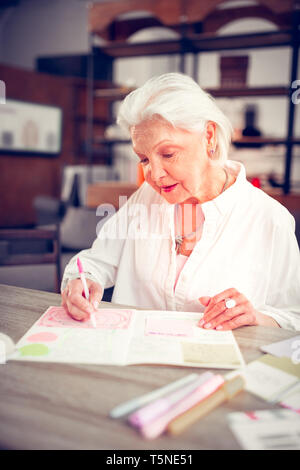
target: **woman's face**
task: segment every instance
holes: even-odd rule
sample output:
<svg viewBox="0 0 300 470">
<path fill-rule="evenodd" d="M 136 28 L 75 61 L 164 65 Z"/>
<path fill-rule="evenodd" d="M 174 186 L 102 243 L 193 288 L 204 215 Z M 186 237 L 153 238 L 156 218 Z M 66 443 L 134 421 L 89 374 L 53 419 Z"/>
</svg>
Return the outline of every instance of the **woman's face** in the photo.
<svg viewBox="0 0 300 470">
<path fill-rule="evenodd" d="M 212 164 L 207 152 L 208 140 L 215 137 L 215 123 L 209 123 L 206 131 L 202 135 L 173 127 L 162 119 L 157 118 L 143 122 L 131 129 L 131 135 L 133 148 L 138 157 L 143 168 L 145 180 L 170 203 L 181 203 L 192 198 L 200 200 L 209 196 L 211 189 L 211 180 Z"/>
</svg>

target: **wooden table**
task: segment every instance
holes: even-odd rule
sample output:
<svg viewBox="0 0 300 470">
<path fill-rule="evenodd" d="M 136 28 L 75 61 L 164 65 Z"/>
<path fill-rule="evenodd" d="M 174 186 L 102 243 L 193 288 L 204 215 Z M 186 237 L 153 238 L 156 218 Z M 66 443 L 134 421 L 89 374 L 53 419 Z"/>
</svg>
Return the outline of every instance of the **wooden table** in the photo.
<svg viewBox="0 0 300 470">
<path fill-rule="evenodd" d="M 125 367 L 58 364 L 31 362 L 12 362 L 0 366 L 0 448 L 13 449 L 152 449 L 238 449 L 239 447 L 227 424 L 226 417 L 228 412 L 272 408 L 268 403 L 246 392 L 240 394 L 231 401 L 215 410 L 201 420 L 179 437 L 164 435 L 154 441 L 143 440 L 124 420 L 112 420 L 108 415 L 110 410 L 116 405 L 134 397 L 141 395 L 199 369 L 165 366 L 129 366 Z M 46 309 L 49 305 L 60 305 L 60 295 L 32 290 L 0 285 L 0 331 L 9 335 L 14 341 L 18 341 Z M 261 327 L 245 327 L 237 330 L 234 333 L 246 362 L 252 361 L 260 356 L 259 346 L 297 335 L 291 331 Z M 114 305 L 107 303 L 102 303 L 106 308 Z"/>
</svg>

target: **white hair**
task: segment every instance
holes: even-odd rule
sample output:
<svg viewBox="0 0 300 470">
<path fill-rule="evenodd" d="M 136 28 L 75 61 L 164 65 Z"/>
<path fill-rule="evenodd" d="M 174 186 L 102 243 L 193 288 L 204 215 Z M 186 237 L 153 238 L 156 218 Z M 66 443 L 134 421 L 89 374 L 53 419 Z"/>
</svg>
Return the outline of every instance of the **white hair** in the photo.
<svg viewBox="0 0 300 470">
<path fill-rule="evenodd" d="M 217 105 L 213 97 L 201 89 L 201 88 L 193 79 L 186 75 L 178 73 L 167 73 L 160 76 L 151 78 L 144 85 L 130 93 L 124 100 L 121 106 L 118 114 L 117 123 L 129 132 L 132 127 L 137 125 L 146 120 L 161 117 L 173 126 L 179 128 L 194 132 L 203 132 L 208 121 L 213 121 L 216 125 L 216 138 L 217 144 L 213 158 L 217 162 L 221 164 L 227 160 L 228 156 L 228 150 L 231 139 L 232 129 L 231 123 Z"/>
</svg>

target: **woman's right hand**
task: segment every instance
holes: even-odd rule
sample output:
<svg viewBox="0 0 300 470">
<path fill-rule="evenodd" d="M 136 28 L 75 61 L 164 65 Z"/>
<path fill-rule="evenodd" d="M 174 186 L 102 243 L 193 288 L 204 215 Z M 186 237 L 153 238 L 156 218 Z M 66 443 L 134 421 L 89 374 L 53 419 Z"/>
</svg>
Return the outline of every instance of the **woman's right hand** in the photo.
<svg viewBox="0 0 300 470">
<path fill-rule="evenodd" d="M 95 313 L 101 300 L 103 296 L 103 288 L 97 283 L 91 280 L 87 279 L 86 280 L 89 291 L 89 301 L 84 296 L 84 292 L 82 283 L 81 279 L 75 279 L 69 281 L 66 286 L 62 294 L 62 301 L 61 305 L 66 309 L 71 317 L 76 320 L 83 321 L 89 319 L 91 314 Z"/>
</svg>

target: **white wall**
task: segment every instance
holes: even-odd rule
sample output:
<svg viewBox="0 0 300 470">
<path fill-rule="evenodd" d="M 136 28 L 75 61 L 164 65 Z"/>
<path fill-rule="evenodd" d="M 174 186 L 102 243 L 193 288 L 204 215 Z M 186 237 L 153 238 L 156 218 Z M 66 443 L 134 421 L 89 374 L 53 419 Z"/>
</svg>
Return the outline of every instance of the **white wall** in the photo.
<svg viewBox="0 0 300 470">
<path fill-rule="evenodd" d="M 35 68 L 35 60 L 37 56 L 58 54 L 79 53 L 88 51 L 87 17 L 87 10 L 85 1 L 75 0 L 22 0 L 17 7 L 9 9 L 9 14 L 1 28 L 1 19 L 0 22 L 0 31 L 2 43 L 0 50 L 0 62 L 31 69 Z"/>
</svg>

